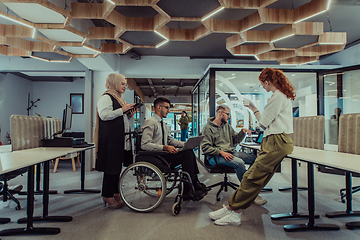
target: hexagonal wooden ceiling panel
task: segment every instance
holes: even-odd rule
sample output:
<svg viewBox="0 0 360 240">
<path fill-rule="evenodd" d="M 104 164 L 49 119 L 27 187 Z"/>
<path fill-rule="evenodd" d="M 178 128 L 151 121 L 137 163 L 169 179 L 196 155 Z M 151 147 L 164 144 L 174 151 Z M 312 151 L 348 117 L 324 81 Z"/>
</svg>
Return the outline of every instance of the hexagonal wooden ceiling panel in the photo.
<svg viewBox="0 0 360 240">
<path fill-rule="evenodd" d="M 277 61 L 281 64 L 300 64 L 318 60 L 319 56 L 343 50 L 346 44 L 346 32 L 324 32 L 323 22 L 305 22 L 311 17 L 325 13 L 331 6 L 331 0 L 299 0 L 295 1 L 281 0 L 132 0 L 102 0 L 94 3 L 86 2 L 73 2 L 70 7 L 61 7 L 45 0 L 1 0 L 10 11 L 6 12 L 0 11 L 0 30 L 1 34 L 0 43 L 0 54 L 10 56 L 29 56 L 46 61 L 58 61 L 69 62 L 75 58 L 94 58 L 102 54 L 114 53 L 119 54 L 125 54 L 132 49 L 166 49 L 170 51 L 169 47 L 176 47 L 177 42 L 195 42 L 216 39 L 212 35 L 221 34 L 226 37 L 216 42 L 219 46 L 235 57 L 252 57 L 261 61 Z M 83 30 L 78 30 L 79 21 L 88 21 L 95 20 L 103 22 L 104 26 L 91 26 Z M 67 56 L 56 59 L 43 57 L 39 52 L 56 53 L 57 56 Z M 212 55 L 209 50 L 208 56 Z"/>
</svg>

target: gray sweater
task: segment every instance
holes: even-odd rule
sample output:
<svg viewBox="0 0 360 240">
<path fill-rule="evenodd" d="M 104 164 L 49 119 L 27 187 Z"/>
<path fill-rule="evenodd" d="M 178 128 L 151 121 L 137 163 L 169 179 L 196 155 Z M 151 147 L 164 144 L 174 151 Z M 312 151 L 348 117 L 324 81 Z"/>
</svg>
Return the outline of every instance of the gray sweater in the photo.
<svg viewBox="0 0 360 240">
<path fill-rule="evenodd" d="M 219 151 L 223 151 L 232 153 L 235 148 L 234 145 L 240 142 L 244 139 L 245 135 L 243 131 L 236 133 L 229 123 L 224 123 L 220 126 L 216 125 L 212 121 L 216 118 L 214 117 L 208 119 L 208 123 L 204 126 L 202 135 L 206 135 L 205 136 L 201 143 L 201 147 L 202 151 L 206 154 L 215 155 L 219 155 Z"/>
</svg>

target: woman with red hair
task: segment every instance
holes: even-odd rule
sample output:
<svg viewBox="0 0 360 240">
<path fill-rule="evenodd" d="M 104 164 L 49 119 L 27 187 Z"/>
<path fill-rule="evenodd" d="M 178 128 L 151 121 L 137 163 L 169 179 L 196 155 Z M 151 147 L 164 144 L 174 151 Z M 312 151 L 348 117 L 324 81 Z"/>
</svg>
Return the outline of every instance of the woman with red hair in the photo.
<svg viewBox="0 0 360 240">
<path fill-rule="evenodd" d="M 254 163 L 247 171 L 244 175 L 239 187 L 231 196 L 227 205 L 220 209 L 209 213 L 210 218 L 215 221 L 215 225 L 241 225 L 240 214 L 242 210 L 248 208 L 263 188 L 270 180 L 284 157 L 293 152 L 293 143 L 288 134 L 293 133 L 293 126 L 292 105 L 291 100 L 294 100 L 296 95 L 293 87 L 291 83 L 283 73 L 282 71 L 270 68 L 264 68 L 259 76 L 259 80 L 263 87 L 268 92 L 274 92 L 266 104 L 262 115 L 252 102 L 245 106 L 252 110 L 260 125 L 264 130 L 264 136 L 261 143 L 260 150 Z"/>
</svg>

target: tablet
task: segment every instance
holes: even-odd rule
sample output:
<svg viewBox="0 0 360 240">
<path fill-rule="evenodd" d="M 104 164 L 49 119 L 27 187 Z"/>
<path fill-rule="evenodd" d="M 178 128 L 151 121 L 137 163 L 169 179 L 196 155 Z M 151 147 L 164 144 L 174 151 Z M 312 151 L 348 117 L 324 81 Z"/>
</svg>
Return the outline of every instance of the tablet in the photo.
<svg viewBox="0 0 360 240">
<path fill-rule="evenodd" d="M 136 103 L 133 107 L 128 110 L 124 112 L 123 113 L 123 114 L 127 114 L 128 113 L 133 109 L 136 108 L 134 109 L 139 108 L 144 104 L 142 103 Z"/>
</svg>

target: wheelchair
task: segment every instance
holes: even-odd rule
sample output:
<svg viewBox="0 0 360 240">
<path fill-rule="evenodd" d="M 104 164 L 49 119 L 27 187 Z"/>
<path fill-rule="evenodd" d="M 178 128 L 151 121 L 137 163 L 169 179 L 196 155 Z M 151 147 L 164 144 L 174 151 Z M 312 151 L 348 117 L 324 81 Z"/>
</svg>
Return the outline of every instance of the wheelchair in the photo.
<svg viewBox="0 0 360 240">
<path fill-rule="evenodd" d="M 163 201 L 166 195 L 169 195 L 174 189 L 178 189 L 172 208 L 172 212 L 175 217 L 181 210 L 181 204 L 183 200 L 183 194 L 184 184 L 188 184 L 191 188 L 194 191 L 191 179 L 188 173 L 182 170 L 180 166 L 178 166 L 171 168 L 169 164 L 161 155 L 168 153 L 164 151 L 156 152 L 140 151 L 141 139 L 141 132 L 130 132 L 130 139 L 135 138 L 135 162 L 126 168 L 122 173 L 119 180 L 120 194 L 126 206 L 135 211 L 140 212 L 150 212 L 157 208 Z"/>
</svg>

